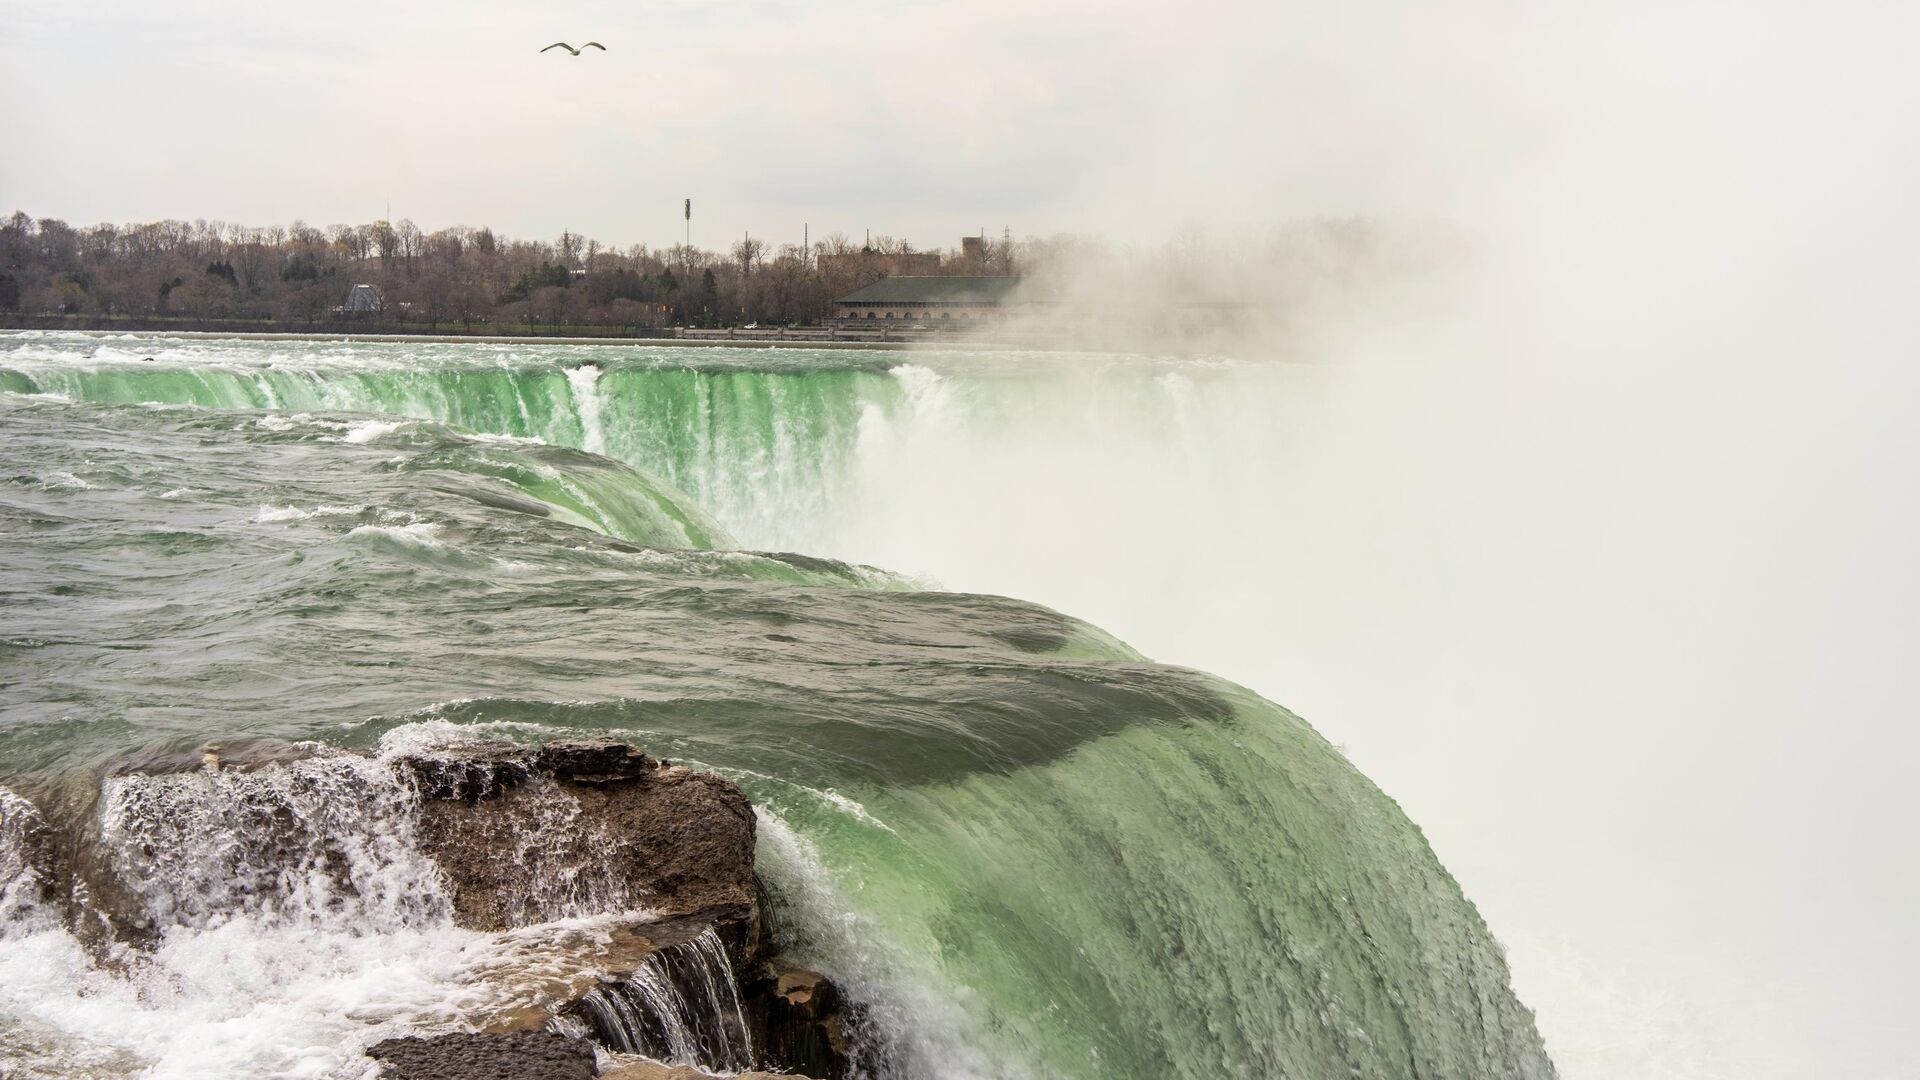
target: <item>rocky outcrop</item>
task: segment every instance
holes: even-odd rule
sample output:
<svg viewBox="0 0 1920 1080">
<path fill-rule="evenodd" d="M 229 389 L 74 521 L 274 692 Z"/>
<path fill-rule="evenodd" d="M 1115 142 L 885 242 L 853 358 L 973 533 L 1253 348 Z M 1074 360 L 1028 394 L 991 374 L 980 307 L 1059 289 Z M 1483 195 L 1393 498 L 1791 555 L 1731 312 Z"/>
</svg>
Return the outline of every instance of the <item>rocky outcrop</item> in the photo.
<svg viewBox="0 0 1920 1080">
<path fill-rule="evenodd" d="M 557 740 L 534 752 L 505 742 L 460 747 L 458 753 L 406 757 L 399 761 L 426 798 L 421 807 L 417 842 L 447 875 L 457 921 L 472 929 L 497 930 L 543 921 L 562 911 L 617 911 L 643 908 L 662 916 L 682 916 L 705 912 L 736 917 L 754 910 L 753 861 L 755 822 L 750 803 L 735 785 L 717 776 L 662 764 L 633 747 L 609 739 Z"/>
<path fill-rule="evenodd" d="M 803 968 L 776 956 L 758 961 L 741 988 L 756 1046 L 767 1060 L 782 1062 L 787 1067 L 822 1077 L 838 1077 L 850 1074 L 852 1050 L 848 1028 L 849 1008 L 836 986 L 821 973 Z"/>
<path fill-rule="evenodd" d="M 746 796 L 725 778 L 668 764 L 614 739 L 574 739 L 533 748 L 500 741 L 457 742 L 384 758 L 316 746 L 261 742 L 148 754 L 121 762 L 103 775 L 67 774 L 16 795 L 0 788 L 0 918 L 62 918 L 108 962 L 121 963 L 174 927 L 208 927 L 241 912 L 386 930 L 444 918 L 481 933 L 536 928 L 539 951 L 526 962 L 476 970 L 472 1034 L 386 1040 L 369 1051 L 389 1078 L 593 1076 L 593 1046 L 738 1072 L 767 1067 L 835 1080 L 851 1072 L 848 1008 L 826 978 L 781 960 L 767 934 L 754 869 L 756 818 Z"/>
<path fill-rule="evenodd" d="M 599 1074 L 593 1047 L 589 1043 L 550 1032 L 537 1031 L 500 1034 L 476 1033 L 390 1039 L 371 1046 L 366 1053 L 381 1064 L 380 1080 L 591 1080 Z"/>
<path fill-rule="evenodd" d="M 490 740 L 449 744 L 398 757 L 394 764 L 410 781 L 423 798 L 431 800 L 457 800 L 471 805 L 500 794 L 506 789 L 526 782 L 533 774 L 534 752 L 507 741 Z"/>
<path fill-rule="evenodd" d="M 598 1080 L 712 1080 L 717 1075 L 687 1066 L 644 1060 L 622 1062 L 596 1072 L 595 1053 L 590 1043 L 549 1032 L 504 1035 L 466 1034 L 390 1039 L 374 1045 L 367 1053 L 381 1063 L 380 1080 L 591 1080 L 597 1076 Z M 750 1071 L 728 1074 L 734 1080 L 815 1080 L 805 1073 Z"/>
<path fill-rule="evenodd" d="M 659 917 L 623 928 L 625 970 L 614 970 L 554 1013 L 547 1030 L 592 1039 L 615 1051 L 666 1055 L 696 1050 L 715 1067 L 768 1064 L 829 1080 L 849 1074 L 851 1055 L 844 1007 L 837 989 L 823 976 L 778 959 L 763 939 L 753 865 L 755 819 L 745 795 L 723 778 L 669 765 L 614 739 L 557 740 L 533 751 L 506 742 L 471 745 L 400 760 L 422 796 L 418 843 L 447 875 L 458 922 L 478 930 L 502 929 L 538 920 L 557 908 L 611 911 L 645 908 Z M 558 885 L 568 890 L 565 898 L 546 894 Z"/>
<path fill-rule="evenodd" d="M 555 740 L 542 746 L 537 755 L 539 766 L 548 773 L 578 783 L 602 784 L 640 778 L 664 766 L 635 747 L 607 738 Z"/>
<path fill-rule="evenodd" d="M 600 1080 L 711 1080 L 711 1075 L 691 1068 L 648 1061 L 613 1066 L 600 1073 Z M 756 1071 L 735 1074 L 734 1080 L 811 1080 L 803 1074 L 786 1073 L 778 1074 Z"/>
</svg>

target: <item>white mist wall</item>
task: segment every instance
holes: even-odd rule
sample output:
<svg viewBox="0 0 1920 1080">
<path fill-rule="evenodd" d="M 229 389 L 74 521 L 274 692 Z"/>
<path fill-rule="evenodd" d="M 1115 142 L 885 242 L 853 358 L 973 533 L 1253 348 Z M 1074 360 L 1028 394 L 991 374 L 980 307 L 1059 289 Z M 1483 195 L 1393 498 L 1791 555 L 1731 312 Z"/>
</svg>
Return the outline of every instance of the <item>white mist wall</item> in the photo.
<svg viewBox="0 0 1920 1080">
<path fill-rule="evenodd" d="M 1895 1077 L 1920 1067 L 1901 1029 L 1916 1006 L 1917 811 L 1905 787 L 1917 751 L 1906 660 L 1920 641 L 1920 434 L 1920 337 L 1910 310 L 1920 232 L 1906 195 L 1920 179 L 1910 83 L 1894 62 L 1911 17 L 1890 8 L 1716 10 L 1685 5 L 1553 19 L 1536 42 L 1564 60 L 1559 79 L 1513 91 L 1548 96 L 1568 126 L 1450 208 L 1475 250 L 1471 269 L 1421 301 L 1318 328 L 1309 365 L 1121 377 L 1034 365 L 1004 404 L 970 400 L 977 374 L 903 372 L 920 412 L 875 428 L 841 553 L 932 574 L 945 584 L 1035 598 L 1098 622 L 1154 656 L 1235 676 L 1308 716 L 1407 808 L 1513 950 L 1517 983 L 1569 1077 Z"/>
</svg>

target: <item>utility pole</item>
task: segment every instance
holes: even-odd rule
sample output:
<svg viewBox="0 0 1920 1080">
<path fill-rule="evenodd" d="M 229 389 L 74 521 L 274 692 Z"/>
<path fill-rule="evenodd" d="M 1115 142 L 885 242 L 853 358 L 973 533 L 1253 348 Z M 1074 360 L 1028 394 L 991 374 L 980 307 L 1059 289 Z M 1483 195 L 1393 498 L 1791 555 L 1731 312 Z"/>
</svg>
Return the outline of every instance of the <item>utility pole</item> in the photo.
<svg viewBox="0 0 1920 1080">
<path fill-rule="evenodd" d="M 803 265 L 803 270 L 810 268 L 810 224 L 803 222 L 803 243 L 802 247 Z"/>
<path fill-rule="evenodd" d="M 691 198 L 687 197 L 684 203 L 685 235 L 685 242 L 683 246 L 683 271 L 690 272 L 690 238 Z"/>
</svg>

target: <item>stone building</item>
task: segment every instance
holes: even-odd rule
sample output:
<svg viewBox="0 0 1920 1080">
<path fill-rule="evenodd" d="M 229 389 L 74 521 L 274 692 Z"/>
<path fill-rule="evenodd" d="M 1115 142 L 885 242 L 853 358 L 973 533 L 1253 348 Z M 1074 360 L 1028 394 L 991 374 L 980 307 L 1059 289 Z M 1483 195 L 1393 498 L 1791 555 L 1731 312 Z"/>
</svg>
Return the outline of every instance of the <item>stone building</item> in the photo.
<svg viewBox="0 0 1920 1080">
<path fill-rule="evenodd" d="M 1004 314 L 1021 279 L 1016 277 L 944 276 L 897 276 L 883 279 L 838 299 L 838 321 L 845 325 L 871 326 L 876 321 L 952 323 L 976 322 Z"/>
</svg>

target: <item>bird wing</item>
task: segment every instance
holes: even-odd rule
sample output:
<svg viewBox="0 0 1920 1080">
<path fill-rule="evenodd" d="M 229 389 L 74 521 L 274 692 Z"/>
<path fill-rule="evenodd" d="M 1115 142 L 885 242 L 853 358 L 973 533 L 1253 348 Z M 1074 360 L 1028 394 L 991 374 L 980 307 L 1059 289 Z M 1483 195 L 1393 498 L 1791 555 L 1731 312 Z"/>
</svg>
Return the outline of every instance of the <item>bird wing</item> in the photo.
<svg viewBox="0 0 1920 1080">
<path fill-rule="evenodd" d="M 602 51 L 606 51 L 605 46 L 595 41 L 589 41 L 581 47 L 583 49 L 589 47 L 600 49 Z"/>
<path fill-rule="evenodd" d="M 538 51 L 543 53 L 554 48 L 560 48 L 567 49 L 572 55 L 578 55 L 579 50 L 577 50 L 565 42 L 557 42 Z"/>
</svg>

